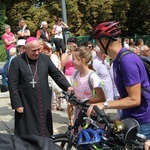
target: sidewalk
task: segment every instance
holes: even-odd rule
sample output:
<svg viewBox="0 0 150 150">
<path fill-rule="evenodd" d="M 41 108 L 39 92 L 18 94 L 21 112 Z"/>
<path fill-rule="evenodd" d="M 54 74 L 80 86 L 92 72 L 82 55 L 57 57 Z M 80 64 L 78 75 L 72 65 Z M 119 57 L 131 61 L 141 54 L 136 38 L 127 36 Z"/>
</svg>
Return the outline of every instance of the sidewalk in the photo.
<svg viewBox="0 0 150 150">
<path fill-rule="evenodd" d="M 7 92 L 1 93 L 0 91 L 0 133 L 9 133 L 13 134 L 14 132 L 14 112 L 11 108 L 9 94 L 9 92 Z M 65 133 L 67 130 L 68 117 L 67 116 L 66 105 L 62 105 L 62 107 L 66 110 L 63 112 L 59 111 L 53 112 L 53 122 L 54 134 L 61 133 Z M 6 62 L 0 62 L 0 68 L 2 68 L 5 63 Z M 2 78 L 0 74 L 0 79 Z"/>
<path fill-rule="evenodd" d="M 14 112 L 11 108 L 9 94 L 10 93 L 6 92 L 4 93 L 0 93 L 0 133 L 9 133 L 13 134 L 14 130 Z M 53 122 L 54 134 L 61 133 L 65 133 L 67 130 L 67 126 L 68 120 L 67 116 L 66 105 L 62 105 L 62 107 L 66 110 L 64 111 L 57 111 L 53 112 Z"/>
<path fill-rule="evenodd" d="M 8 133 L 13 134 L 14 130 L 14 112 L 11 108 L 9 94 L 10 93 L 6 92 L 4 93 L 0 93 L 0 133 Z M 54 134 L 61 133 L 65 133 L 67 130 L 68 118 L 66 109 L 66 105 L 64 104 L 61 106 L 66 110 L 64 111 L 56 111 L 52 113 L 53 115 L 53 124 Z M 116 110 L 107 110 L 107 113 L 110 113 L 113 118 L 115 117 L 116 119 Z"/>
</svg>

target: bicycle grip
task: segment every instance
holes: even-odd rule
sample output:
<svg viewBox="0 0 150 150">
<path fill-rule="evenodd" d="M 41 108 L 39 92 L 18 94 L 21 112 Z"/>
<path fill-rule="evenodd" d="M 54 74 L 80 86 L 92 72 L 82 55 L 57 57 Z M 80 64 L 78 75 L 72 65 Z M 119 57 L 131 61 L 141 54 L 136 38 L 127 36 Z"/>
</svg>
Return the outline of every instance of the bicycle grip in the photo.
<svg viewBox="0 0 150 150">
<path fill-rule="evenodd" d="M 109 139 L 113 130 L 113 126 L 111 124 L 109 119 L 108 118 L 108 117 L 103 110 L 101 110 L 95 105 L 93 108 L 96 112 L 98 116 L 100 116 L 102 120 L 103 120 L 107 127 L 106 131 L 105 129 L 105 133 L 104 137 L 107 139 Z"/>
<path fill-rule="evenodd" d="M 96 104 L 93 108 L 97 114 L 101 117 L 106 117 L 106 113 L 105 115 L 104 111 L 100 110 Z"/>
</svg>

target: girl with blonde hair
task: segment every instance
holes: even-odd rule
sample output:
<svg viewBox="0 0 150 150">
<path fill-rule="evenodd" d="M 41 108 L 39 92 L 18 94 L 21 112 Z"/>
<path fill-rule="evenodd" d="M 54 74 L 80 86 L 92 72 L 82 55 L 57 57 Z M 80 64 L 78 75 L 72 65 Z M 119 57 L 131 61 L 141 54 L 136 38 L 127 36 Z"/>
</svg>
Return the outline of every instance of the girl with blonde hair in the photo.
<svg viewBox="0 0 150 150">
<path fill-rule="evenodd" d="M 80 100 L 84 98 L 88 98 L 89 100 L 88 102 L 91 104 L 99 102 L 105 102 L 105 96 L 104 92 L 102 88 L 102 82 L 98 75 L 97 75 L 95 71 L 91 70 L 93 69 L 91 63 L 92 59 L 92 55 L 91 53 L 86 47 L 82 46 L 83 47 L 76 48 L 73 53 L 73 60 L 74 68 L 77 69 L 77 70 L 74 75 L 73 80 L 73 86 L 76 97 Z M 75 107 L 75 113 L 74 120 L 75 120 L 78 114 L 80 109 L 79 107 Z M 92 91 L 89 84 L 89 83 L 89 79 L 92 86 Z M 93 95 L 93 90 L 94 90 L 95 91 L 95 95 Z"/>
</svg>

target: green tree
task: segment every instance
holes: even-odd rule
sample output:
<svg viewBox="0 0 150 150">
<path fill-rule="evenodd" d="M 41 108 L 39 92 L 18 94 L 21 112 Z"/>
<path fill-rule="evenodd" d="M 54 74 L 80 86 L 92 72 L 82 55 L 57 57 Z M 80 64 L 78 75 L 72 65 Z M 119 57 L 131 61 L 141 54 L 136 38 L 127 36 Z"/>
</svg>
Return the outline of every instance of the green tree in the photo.
<svg viewBox="0 0 150 150">
<path fill-rule="evenodd" d="M 150 27 L 149 29 L 150 23 L 150 0 L 129 0 L 130 8 L 127 13 L 127 18 L 128 18 L 126 22 L 126 24 L 128 27 L 129 31 L 127 32 L 129 36 L 130 35 L 134 35 L 135 33 L 139 35 L 148 34 L 150 34 Z"/>
<path fill-rule="evenodd" d="M 70 28 L 70 32 L 75 36 L 85 35 L 89 34 L 95 25 L 101 22 L 105 21 L 114 20 L 119 21 L 122 27 L 123 35 L 127 36 L 128 35 L 134 35 L 135 32 L 139 35 L 144 34 L 150 34 L 150 27 L 149 29 L 150 21 L 149 17 L 150 15 L 150 9 L 149 0 L 125 0 L 127 1 L 114 0 L 66 0 L 66 8 L 68 24 Z M 11 25 L 13 30 L 15 31 L 15 29 L 18 24 L 18 18 L 23 17 L 25 18 L 28 25 L 31 30 L 32 35 L 34 35 L 42 20 L 46 20 L 49 24 L 49 30 L 51 30 L 54 23 L 54 16 L 62 16 L 61 4 L 61 0 L 12 0 L 1 0 L 6 6 L 6 14 L 8 18 L 7 22 Z"/>
<path fill-rule="evenodd" d="M 112 13 L 111 6 L 113 3 L 113 1 L 112 0 L 106 1 L 108 0 L 81 0 L 83 1 L 78 1 L 79 12 L 80 11 L 82 15 L 82 26 L 82 30 L 84 30 L 86 34 L 91 32 L 91 31 L 93 27 L 94 26 L 99 23 L 103 21 L 107 20 L 107 21 L 112 19 Z"/>
<path fill-rule="evenodd" d="M 98 0 L 99 1 L 93 0 L 95 1 L 89 0 L 82 0 L 84 1 L 75 0 L 69 1 L 71 0 L 66 0 L 66 4 L 68 20 L 68 24 L 70 28 L 70 32 L 74 35 L 78 36 L 81 35 L 85 35 L 90 33 L 93 27 L 94 24 L 95 26 L 98 22 L 112 18 L 111 13 L 111 9 L 112 1 Z M 62 13 L 61 6 L 61 1 L 52 0 L 48 0 L 43 2 L 39 0 L 36 1 L 20 0 L 21 1 L 15 0 L 10 7 L 10 4 L 9 6 L 8 23 L 9 21 L 11 25 L 14 32 L 17 25 L 17 22 L 18 18 L 23 17 L 25 18 L 31 30 L 32 35 L 34 35 L 36 31 L 39 26 L 40 22 L 44 20 L 48 21 L 50 26 L 50 30 L 51 30 L 54 23 L 53 21 L 54 16 L 58 16 L 60 17 Z"/>
<path fill-rule="evenodd" d="M 7 18 L 5 14 L 6 13 L 5 4 L 1 2 L 0 3 L 0 35 L 2 35 L 4 31 L 3 26 L 4 25 L 6 20 L 7 20 Z"/>
<path fill-rule="evenodd" d="M 18 27 L 18 20 L 19 18 L 23 18 L 26 19 L 27 24 L 30 24 L 30 19 L 31 21 L 30 17 L 31 19 L 31 14 L 28 13 L 29 8 L 30 10 L 31 4 L 26 0 L 27 1 L 22 0 L 18 2 L 16 2 L 14 3 L 12 7 L 11 7 L 9 11 L 7 23 L 8 22 L 11 24 L 12 30 L 15 34 L 16 30 L 17 25 Z"/>
<path fill-rule="evenodd" d="M 120 21 L 121 25 L 122 25 L 123 33 L 124 36 L 132 36 L 136 33 L 140 35 L 146 34 L 150 34 L 150 27 L 149 29 L 150 21 L 150 17 L 149 19 L 150 13 L 150 4 L 149 6 L 150 0 L 125 0 L 127 1 L 114 0 L 114 5 L 113 3 L 112 8 L 114 19 Z"/>
</svg>

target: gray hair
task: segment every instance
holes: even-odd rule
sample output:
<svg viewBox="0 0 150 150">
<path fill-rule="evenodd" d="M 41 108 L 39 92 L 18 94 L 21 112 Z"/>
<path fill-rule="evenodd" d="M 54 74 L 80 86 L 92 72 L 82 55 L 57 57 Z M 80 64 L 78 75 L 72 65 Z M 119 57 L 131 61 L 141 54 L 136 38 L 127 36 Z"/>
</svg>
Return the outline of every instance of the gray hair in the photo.
<svg viewBox="0 0 150 150">
<path fill-rule="evenodd" d="M 136 46 L 131 46 L 130 45 L 129 50 L 134 52 L 134 51 L 138 49 L 138 47 Z"/>
<path fill-rule="evenodd" d="M 149 50 L 148 46 L 147 45 L 144 45 L 140 46 L 140 51 Z"/>
<path fill-rule="evenodd" d="M 6 24 L 4 26 L 4 30 L 9 29 L 7 28 L 11 28 L 10 25 Z"/>
<path fill-rule="evenodd" d="M 9 51 L 10 56 L 16 55 L 17 51 L 16 48 L 11 48 Z"/>
</svg>

